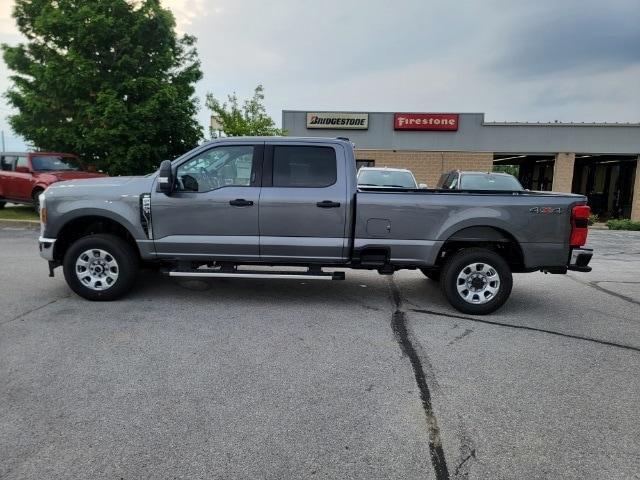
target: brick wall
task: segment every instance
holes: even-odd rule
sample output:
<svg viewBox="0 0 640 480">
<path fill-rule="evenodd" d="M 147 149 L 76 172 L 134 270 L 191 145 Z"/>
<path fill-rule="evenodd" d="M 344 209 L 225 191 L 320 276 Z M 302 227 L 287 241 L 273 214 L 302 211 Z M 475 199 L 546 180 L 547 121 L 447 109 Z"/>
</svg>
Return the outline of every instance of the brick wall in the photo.
<svg viewBox="0 0 640 480">
<path fill-rule="evenodd" d="M 574 172 L 575 154 L 573 153 L 557 153 L 554 165 L 554 169 L 552 191 L 570 193 L 572 192 L 572 184 Z"/>
<path fill-rule="evenodd" d="M 444 152 L 404 151 L 380 150 L 356 150 L 356 159 L 361 160 L 375 160 L 375 167 L 382 167 L 405 168 L 411 170 L 419 183 L 426 183 L 430 187 L 435 187 L 440 177 L 441 173 L 457 169 L 490 172 L 493 164 L 493 153 Z"/>
</svg>

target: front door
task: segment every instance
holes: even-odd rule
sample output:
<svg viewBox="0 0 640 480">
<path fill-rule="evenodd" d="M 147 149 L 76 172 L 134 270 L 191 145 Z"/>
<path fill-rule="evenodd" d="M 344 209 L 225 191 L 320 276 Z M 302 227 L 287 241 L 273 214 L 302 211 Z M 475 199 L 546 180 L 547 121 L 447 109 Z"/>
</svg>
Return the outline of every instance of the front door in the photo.
<svg viewBox="0 0 640 480">
<path fill-rule="evenodd" d="M 347 191 L 344 152 L 342 146 L 322 144 L 282 142 L 267 146 L 265 152 L 265 164 L 260 202 L 260 253 L 262 261 L 276 261 L 298 263 L 335 263 L 345 261 L 348 249 L 346 226 L 347 212 Z"/>
<path fill-rule="evenodd" d="M 203 259 L 237 261 L 250 261 L 259 259 L 259 235 L 258 214 L 260 190 L 260 175 L 263 153 L 263 143 L 240 143 L 219 145 L 200 152 L 179 164 L 175 171 L 176 184 L 172 195 L 152 191 L 152 224 L 155 247 L 159 257 L 187 260 Z"/>
<path fill-rule="evenodd" d="M 33 188 L 33 177 L 27 155 L 18 155 L 16 161 L 14 174 L 14 178 L 12 185 L 11 197 L 17 199 L 30 202 Z"/>
</svg>

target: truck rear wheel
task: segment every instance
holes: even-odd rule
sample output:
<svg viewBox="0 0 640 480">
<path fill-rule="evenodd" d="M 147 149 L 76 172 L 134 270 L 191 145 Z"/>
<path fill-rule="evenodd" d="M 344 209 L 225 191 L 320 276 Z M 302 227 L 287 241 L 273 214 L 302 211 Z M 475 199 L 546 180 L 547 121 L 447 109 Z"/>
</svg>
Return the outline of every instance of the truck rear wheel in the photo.
<svg viewBox="0 0 640 480">
<path fill-rule="evenodd" d="M 115 235 L 103 234 L 96 234 L 81 238 L 71 245 L 64 256 L 63 267 L 64 275 L 68 285 L 78 295 L 89 300 L 98 301 L 109 301 L 119 298 L 128 292 L 134 283 L 138 267 L 138 259 L 131 246 Z"/>
<path fill-rule="evenodd" d="M 512 276 L 510 267 L 500 255 L 488 249 L 476 248 L 462 249 L 452 256 L 443 267 L 441 279 L 441 288 L 444 295 L 454 308 L 466 314 L 481 315 L 492 313 L 503 305 L 509 297 L 512 287 Z"/>
</svg>

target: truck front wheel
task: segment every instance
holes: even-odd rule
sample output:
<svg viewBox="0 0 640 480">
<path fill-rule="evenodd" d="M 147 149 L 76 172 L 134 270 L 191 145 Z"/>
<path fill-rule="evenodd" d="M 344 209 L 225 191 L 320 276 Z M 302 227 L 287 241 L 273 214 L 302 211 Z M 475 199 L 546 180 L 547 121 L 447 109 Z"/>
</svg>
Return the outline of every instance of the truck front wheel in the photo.
<svg viewBox="0 0 640 480">
<path fill-rule="evenodd" d="M 131 246 L 115 235 L 103 234 L 96 234 L 81 238 L 71 245 L 64 256 L 63 267 L 64 275 L 68 285 L 78 295 L 89 300 L 98 301 L 105 301 L 114 300 L 126 294 L 132 287 L 137 273 L 138 265 L 138 259 Z"/>
<path fill-rule="evenodd" d="M 456 253 L 445 263 L 441 277 L 441 288 L 445 296 L 452 306 L 463 313 L 475 315 L 485 315 L 493 312 L 502 306 L 509 297 L 512 287 L 512 276 L 510 267 L 500 255 L 491 250 L 480 248 L 467 248 Z"/>
</svg>

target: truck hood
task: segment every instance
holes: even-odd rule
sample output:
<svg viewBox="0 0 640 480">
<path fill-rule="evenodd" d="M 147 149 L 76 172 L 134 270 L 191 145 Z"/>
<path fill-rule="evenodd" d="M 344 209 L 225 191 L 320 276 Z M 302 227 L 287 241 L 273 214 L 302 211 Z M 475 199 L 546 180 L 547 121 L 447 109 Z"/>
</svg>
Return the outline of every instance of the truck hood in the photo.
<svg viewBox="0 0 640 480">
<path fill-rule="evenodd" d="M 47 191 L 55 195 L 72 195 L 76 192 L 82 191 L 83 193 L 90 191 L 100 195 L 104 194 L 108 195 L 111 192 L 138 194 L 148 191 L 154 179 L 153 175 L 137 176 L 107 177 L 107 176 L 87 178 L 79 178 L 58 182 L 51 185 Z"/>
</svg>

